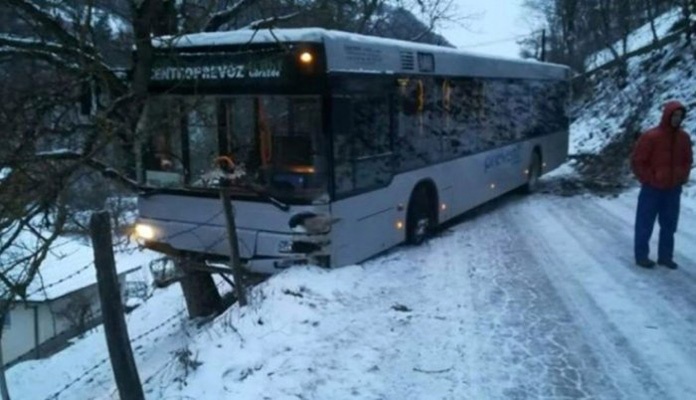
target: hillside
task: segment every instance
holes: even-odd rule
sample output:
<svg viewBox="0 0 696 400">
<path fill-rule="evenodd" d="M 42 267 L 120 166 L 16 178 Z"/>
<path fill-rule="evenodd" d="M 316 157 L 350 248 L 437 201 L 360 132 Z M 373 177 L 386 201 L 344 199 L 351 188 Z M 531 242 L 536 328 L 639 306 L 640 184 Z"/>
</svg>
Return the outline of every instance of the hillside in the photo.
<svg viewBox="0 0 696 400">
<path fill-rule="evenodd" d="M 696 94 L 693 89 L 696 84 L 696 72 L 693 67 L 696 60 L 696 46 L 688 44 L 685 38 L 681 38 L 661 49 L 628 59 L 625 78 L 616 68 L 602 71 L 577 86 L 582 88 L 573 103 L 571 133 L 570 154 L 578 159 L 577 168 L 585 174 L 586 180 L 594 180 L 617 186 L 630 185 L 630 173 L 627 162 L 636 133 L 642 132 L 658 123 L 662 114 L 663 103 L 672 99 L 680 100 L 690 111 L 696 109 Z M 646 45 L 650 43 L 647 28 L 643 27 L 629 38 L 629 42 Z M 673 28 L 665 23 L 677 24 L 674 10 L 658 20 L 658 26 L 663 33 Z M 696 139 L 696 113 L 688 111 L 684 126 L 691 133 L 692 139 Z M 602 57 L 603 53 L 596 57 L 592 61 Z"/>
</svg>

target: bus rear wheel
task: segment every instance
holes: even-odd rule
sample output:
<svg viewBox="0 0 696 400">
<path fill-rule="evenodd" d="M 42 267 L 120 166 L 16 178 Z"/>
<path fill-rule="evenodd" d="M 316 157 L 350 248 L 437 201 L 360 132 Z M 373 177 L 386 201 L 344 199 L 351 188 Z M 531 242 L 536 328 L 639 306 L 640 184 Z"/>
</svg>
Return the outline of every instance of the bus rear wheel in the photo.
<svg viewBox="0 0 696 400">
<path fill-rule="evenodd" d="M 523 192 L 529 194 L 533 193 L 537 191 L 539 187 L 539 180 L 541 176 L 541 172 L 542 166 L 541 157 L 538 151 L 536 149 L 532 154 L 530 165 L 528 170 L 528 174 L 527 183 L 523 187 Z"/>
<path fill-rule="evenodd" d="M 430 236 L 436 225 L 433 202 L 427 190 L 424 186 L 418 186 L 414 192 L 408 208 L 406 228 L 407 243 L 413 245 L 420 245 Z"/>
</svg>

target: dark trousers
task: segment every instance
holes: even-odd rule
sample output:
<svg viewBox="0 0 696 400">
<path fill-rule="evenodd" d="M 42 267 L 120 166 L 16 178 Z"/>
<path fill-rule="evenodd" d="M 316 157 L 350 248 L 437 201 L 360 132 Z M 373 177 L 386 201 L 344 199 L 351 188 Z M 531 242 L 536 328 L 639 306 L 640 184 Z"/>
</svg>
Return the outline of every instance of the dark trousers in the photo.
<svg viewBox="0 0 696 400">
<path fill-rule="evenodd" d="M 636 261 L 647 259 L 649 255 L 649 243 L 652 233 L 656 217 L 660 226 L 658 256 L 658 261 L 672 261 L 674 249 L 674 235 L 677 229 L 680 207 L 681 187 L 670 189 L 659 189 L 643 184 L 639 195 L 635 226 L 635 239 L 634 248 Z"/>
</svg>

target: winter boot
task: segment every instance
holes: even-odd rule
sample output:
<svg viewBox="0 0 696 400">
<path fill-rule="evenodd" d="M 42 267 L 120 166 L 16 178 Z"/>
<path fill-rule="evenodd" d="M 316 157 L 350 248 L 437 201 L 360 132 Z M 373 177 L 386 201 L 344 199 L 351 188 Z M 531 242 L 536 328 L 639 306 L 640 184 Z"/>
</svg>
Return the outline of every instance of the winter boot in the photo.
<svg viewBox="0 0 696 400">
<path fill-rule="evenodd" d="M 652 268 L 655 266 L 655 262 L 647 258 L 642 260 L 637 260 L 636 263 L 639 266 L 645 268 Z"/>
<path fill-rule="evenodd" d="M 678 268 L 678 264 L 671 260 L 668 261 L 664 260 L 658 260 L 658 264 L 666 267 L 673 270 Z"/>
</svg>

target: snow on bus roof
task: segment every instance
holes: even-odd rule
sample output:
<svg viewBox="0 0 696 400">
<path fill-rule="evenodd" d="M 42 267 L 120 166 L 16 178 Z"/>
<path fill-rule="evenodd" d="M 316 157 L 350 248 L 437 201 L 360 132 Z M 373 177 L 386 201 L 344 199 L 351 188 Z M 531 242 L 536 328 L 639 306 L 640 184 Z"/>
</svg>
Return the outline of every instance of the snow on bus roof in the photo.
<svg viewBox="0 0 696 400">
<path fill-rule="evenodd" d="M 185 48 L 208 47 L 242 44 L 253 44 L 283 42 L 310 42 L 321 43 L 331 41 L 348 41 L 369 44 L 393 46 L 411 50 L 417 50 L 460 55 L 490 60 L 498 60 L 521 65 L 527 64 L 536 65 L 552 65 L 563 68 L 567 66 L 540 62 L 535 60 L 525 60 L 487 55 L 448 47 L 389 38 L 379 37 L 319 28 L 284 28 L 282 29 L 263 29 L 255 30 L 249 29 L 221 32 L 208 32 L 191 34 L 179 36 L 164 36 L 153 39 L 153 46 L 160 48 Z"/>
</svg>

